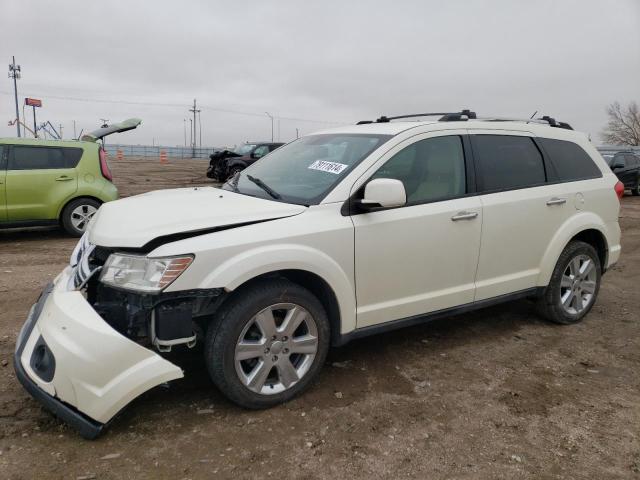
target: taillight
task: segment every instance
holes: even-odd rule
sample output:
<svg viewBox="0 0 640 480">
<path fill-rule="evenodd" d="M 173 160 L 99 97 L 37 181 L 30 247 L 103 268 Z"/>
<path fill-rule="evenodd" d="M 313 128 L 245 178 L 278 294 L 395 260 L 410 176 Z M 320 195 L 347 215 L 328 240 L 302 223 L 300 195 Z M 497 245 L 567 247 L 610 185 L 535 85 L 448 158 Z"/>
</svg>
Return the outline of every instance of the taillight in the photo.
<svg viewBox="0 0 640 480">
<path fill-rule="evenodd" d="M 107 160 L 107 155 L 104 149 L 101 147 L 99 150 L 99 156 L 100 166 L 101 172 L 104 178 L 110 181 L 113 179 Z"/>
<path fill-rule="evenodd" d="M 624 189 L 624 184 L 621 182 L 619 181 L 615 184 L 614 189 L 616 194 L 618 198 L 619 199 L 621 199 L 623 197 L 625 188 Z"/>
</svg>

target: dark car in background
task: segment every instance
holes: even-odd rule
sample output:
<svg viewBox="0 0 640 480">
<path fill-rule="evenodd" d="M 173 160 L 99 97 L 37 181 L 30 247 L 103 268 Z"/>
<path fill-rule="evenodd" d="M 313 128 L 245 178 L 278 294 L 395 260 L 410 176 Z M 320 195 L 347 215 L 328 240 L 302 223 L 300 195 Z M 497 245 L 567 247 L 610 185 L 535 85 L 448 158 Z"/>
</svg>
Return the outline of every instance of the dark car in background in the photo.
<svg viewBox="0 0 640 480">
<path fill-rule="evenodd" d="M 629 189 L 634 196 L 640 195 L 640 156 L 630 151 L 621 151 L 611 155 L 603 155 L 612 170 L 624 185 L 625 189 Z"/>
<path fill-rule="evenodd" d="M 232 177 L 237 173 L 250 165 L 260 158 L 284 144 L 276 142 L 248 142 L 241 145 L 232 151 L 228 150 L 221 150 L 210 155 L 210 163 L 206 173 L 207 177 L 223 182 Z"/>
</svg>

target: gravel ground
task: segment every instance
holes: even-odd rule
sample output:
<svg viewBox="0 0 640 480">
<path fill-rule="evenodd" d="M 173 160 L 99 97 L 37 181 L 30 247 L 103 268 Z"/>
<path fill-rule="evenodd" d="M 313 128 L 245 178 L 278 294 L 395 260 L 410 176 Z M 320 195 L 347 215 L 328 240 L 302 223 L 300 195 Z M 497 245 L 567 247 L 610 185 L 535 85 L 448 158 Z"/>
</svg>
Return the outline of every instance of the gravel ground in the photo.
<svg viewBox="0 0 640 480">
<path fill-rule="evenodd" d="M 63 268 L 76 241 L 55 230 L 0 231 L 0 478 L 16 479 L 47 478 L 147 478 L 151 479 L 212 478 L 442 478 L 623 479 L 640 477 L 640 199 L 628 196 L 622 201 L 623 255 L 618 265 L 605 275 L 597 304 L 582 324 L 563 327 L 541 322 L 529 301 L 520 301 L 363 340 L 332 351 L 318 382 L 304 395 L 288 404 L 265 411 L 245 411 L 229 403 L 211 386 L 198 349 L 176 353 L 173 359 L 186 370 L 186 378 L 144 394 L 125 410 L 98 441 L 86 441 L 49 414 L 25 393 L 13 374 L 12 357 L 16 335 L 43 285 Z M 122 195 L 175 186 L 210 184 L 204 176 L 205 161 L 176 161 L 164 166 L 155 161 L 129 159 L 111 162 Z"/>
</svg>

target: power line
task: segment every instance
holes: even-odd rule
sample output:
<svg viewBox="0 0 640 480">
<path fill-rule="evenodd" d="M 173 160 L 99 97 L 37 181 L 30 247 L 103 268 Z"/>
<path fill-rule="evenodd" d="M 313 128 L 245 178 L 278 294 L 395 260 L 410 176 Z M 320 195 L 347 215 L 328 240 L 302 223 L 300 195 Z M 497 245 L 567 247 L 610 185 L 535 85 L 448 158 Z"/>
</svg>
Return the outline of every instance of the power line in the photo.
<svg viewBox="0 0 640 480">
<path fill-rule="evenodd" d="M 132 105 L 159 107 L 169 107 L 184 108 L 184 104 L 178 103 L 149 102 L 122 100 L 113 100 L 89 98 L 71 96 L 49 95 L 45 97 L 52 99 L 92 103 Z M 260 113 L 228 109 L 204 105 L 199 105 L 201 109 L 230 114 L 258 117 L 263 117 L 265 113 Z M 277 118 L 282 120 L 315 123 L 330 125 L 339 125 L 349 123 L 349 121 L 333 121 L 282 116 Z M 6 91 L 0 90 L 0 95 L 11 95 L 11 93 Z"/>
</svg>

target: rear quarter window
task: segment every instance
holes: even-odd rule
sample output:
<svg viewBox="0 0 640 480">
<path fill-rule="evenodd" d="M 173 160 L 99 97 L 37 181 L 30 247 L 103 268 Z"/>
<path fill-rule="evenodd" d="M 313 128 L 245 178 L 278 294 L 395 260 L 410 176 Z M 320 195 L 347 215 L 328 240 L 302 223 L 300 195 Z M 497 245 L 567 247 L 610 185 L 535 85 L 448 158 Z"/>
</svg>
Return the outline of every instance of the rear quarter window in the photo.
<svg viewBox="0 0 640 480">
<path fill-rule="evenodd" d="M 14 145 L 11 151 L 8 168 L 10 170 L 26 170 L 59 169 L 74 168 L 78 165 L 83 153 L 83 149 L 74 147 L 50 147 L 40 146 Z"/>
<path fill-rule="evenodd" d="M 561 182 L 573 181 L 590 179 L 602 177 L 602 173 L 587 152 L 581 147 L 575 143 L 568 141 L 544 138 L 538 138 L 541 144 L 556 172 Z"/>
</svg>

